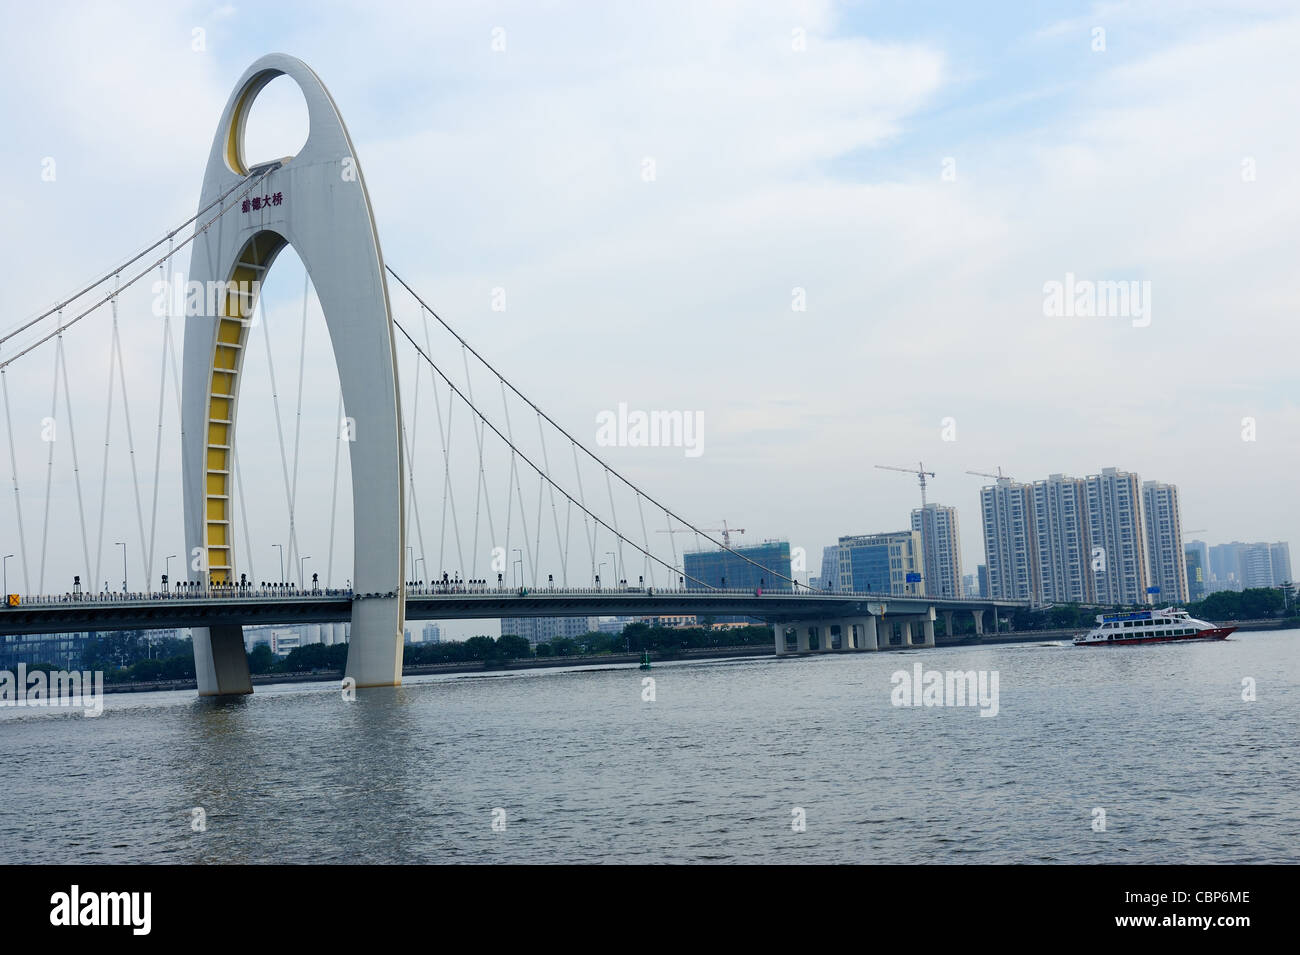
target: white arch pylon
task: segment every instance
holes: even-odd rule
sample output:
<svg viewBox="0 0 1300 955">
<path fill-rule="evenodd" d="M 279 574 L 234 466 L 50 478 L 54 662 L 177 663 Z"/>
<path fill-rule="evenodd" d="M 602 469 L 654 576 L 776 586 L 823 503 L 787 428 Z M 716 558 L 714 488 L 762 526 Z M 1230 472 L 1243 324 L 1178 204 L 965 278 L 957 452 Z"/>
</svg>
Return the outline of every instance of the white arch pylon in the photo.
<svg viewBox="0 0 1300 955">
<path fill-rule="evenodd" d="M 354 540 L 353 607 L 346 675 L 359 687 L 400 685 L 405 611 L 404 468 L 394 331 L 383 260 L 368 194 L 346 127 L 323 83 L 305 63 L 288 55 L 272 54 L 258 59 L 242 76 L 221 117 L 204 177 L 200 207 L 239 183 L 251 172 L 245 165 L 243 138 L 248 113 L 259 91 L 276 76 L 287 75 L 297 83 L 306 102 L 311 130 L 300 151 L 264 176 L 245 204 L 239 203 L 194 242 L 189 280 L 209 289 L 209 282 L 260 284 L 281 249 L 291 244 L 315 285 L 334 350 L 347 418 L 340 425 L 340 440 L 351 440 Z M 182 418 L 185 527 L 191 582 L 238 583 L 233 531 L 231 454 L 244 353 L 255 303 L 232 284 L 210 312 L 185 319 Z M 204 696 L 252 693 L 241 626 L 223 625 L 193 630 L 198 690 Z"/>
</svg>

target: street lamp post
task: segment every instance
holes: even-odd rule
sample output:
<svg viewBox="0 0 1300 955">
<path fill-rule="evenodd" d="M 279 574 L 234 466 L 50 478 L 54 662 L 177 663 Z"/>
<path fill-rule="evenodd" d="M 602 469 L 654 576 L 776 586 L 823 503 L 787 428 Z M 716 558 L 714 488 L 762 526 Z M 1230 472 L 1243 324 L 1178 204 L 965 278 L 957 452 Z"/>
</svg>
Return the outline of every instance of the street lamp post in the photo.
<svg viewBox="0 0 1300 955">
<path fill-rule="evenodd" d="M 3 572 L 4 594 L 4 598 L 7 603 L 8 598 L 7 575 L 7 561 L 15 555 L 10 554 L 8 555 L 4 555 L 3 560 Z"/>
<path fill-rule="evenodd" d="M 311 559 L 309 554 L 300 558 L 300 589 L 304 592 L 306 592 L 305 583 L 305 561 Z"/>
<path fill-rule="evenodd" d="M 124 574 L 123 585 L 123 590 L 124 596 L 128 591 L 127 568 L 127 547 L 125 542 L 115 542 L 115 546 L 123 546 L 123 570 Z"/>
<path fill-rule="evenodd" d="M 418 569 L 419 565 L 425 561 L 425 558 L 422 557 L 415 560 L 415 567 L 417 568 L 415 578 L 418 582 L 420 579 Z"/>
<path fill-rule="evenodd" d="M 279 549 L 280 566 L 281 574 L 281 584 L 285 583 L 283 557 L 283 545 L 279 544 L 273 544 L 272 546 Z"/>
<path fill-rule="evenodd" d="M 618 564 L 615 552 L 606 552 L 611 558 L 611 565 L 614 569 L 615 580 L 616 586 L 619 578 L 619 571 Z"/>
<path fill-rule="evenodd" d="M 514 578 L 515 586 L 519 586 L 519 578 L 522 574 L 522 551 L 518 547 L 511 550 L 520 555 L 519 559 L 512 561 L 512 575 Z M 520 572 L 518 576 L 514 576 L 514 568 L 516 564 L 520 567 Z"/>
<path fill-rule="evenodd" d="M 168 555 L 165 559 L 164 588 L 164 592 L 168 591 L 168 584 L 170 580 L 169 565 L 170 560 L 176 557 L 178 555 Z"/>
</svg>

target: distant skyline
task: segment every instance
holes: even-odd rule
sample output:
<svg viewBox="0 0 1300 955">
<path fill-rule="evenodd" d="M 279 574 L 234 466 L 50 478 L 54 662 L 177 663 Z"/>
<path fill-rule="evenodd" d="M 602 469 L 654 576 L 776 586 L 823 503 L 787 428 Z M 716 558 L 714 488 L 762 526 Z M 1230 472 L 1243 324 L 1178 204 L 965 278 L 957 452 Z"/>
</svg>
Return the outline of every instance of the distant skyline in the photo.
<svg viewBox="0 0 1300 955">
<path fill-rule="evenodd" d="M 12 278 L 0 292 L 6 331 L 192 214 L 219 113 L 237 77 L 260 54 L 280 50 L 306 59 L 339 103 L 367 180 L 384 254 L 471 343 L 575 435 L 694 522 L 747 528 L 744 543 L 778 537 L 806 550 L 811 574 L 838 536 L 905 529 L 920 499 L 915 479 L 871 466 L 926 464 L 929 500 L 958 508 L 965 573 L 983 561 L 976 469 L 1033 481 L 1058 472 L 1082 477 L 1113 466 L 1180 487 L 1183 523 L 1205 542 L 1300 540 L 1300 511 L 1288 506 L 1300 466 L 1300 401 L 1297 396 L 1300 123 L 1300 13 L 1286 3 L 1065 3 L 1043 7 L 815 2 L 734 6 L 680 1 L 633 8 L 572 3 L 421 6 L 53 3 L 25 10 L 24 28 L 0 38 L 8 145 L 0 156 L 1 247 Z M 299 533 L 308 576 L 326 571 L 338 377 L 315 298 L 310 294 L 303 411 Z M 250 356 L 239 430 L 258 578 L 275 579 L 285 510 L 262 332 Z M 51 404 L 53 353 L 47 346 L 8 371 L 31 578 L 37 576 L 47 446 L 38 436 Z M 145 287 L 124 297 L 120 314 L 142 495 L 151 495 L 161 334 Z M 99 500 L 108 315 L 91 317 L 66 338 L 79 396 L 77 441 L 89 499 Z M 283 422 L 293 429 L 304 272 L 287 252 L 264 288 Z M 698 458 L 673 447 L 597 447 L 598 419 L 619 405 L 700 413 L 704 438 Z M 1046 315 L 1046 286 L 1067 280 L 1149 283 L 1149 320 Z M 77 542 L 46 559 L 47 589 L 80 571 L 80 541 L 66 456 L 56 462 L 51 538 Z M 250 122 L 250 153 L 267 159 L 295 149 L 294 94 L 272 88 Z M 179 450 L 165 422 L 154 579 L 179 542 Z M 138 536 L 126 450 L 114 446 L 104 541 Z M 0 542 L 17 552 L 7 446 L 0 444 Z M 351 576 L 351 522 L 343 507 L 335 539 L 334 582 Z M 105 542 L 100 577 L 120 578 L 120 551 Z M 487 629 L 468 621 L 443 628 L 450 636 Z"/>
</svg>

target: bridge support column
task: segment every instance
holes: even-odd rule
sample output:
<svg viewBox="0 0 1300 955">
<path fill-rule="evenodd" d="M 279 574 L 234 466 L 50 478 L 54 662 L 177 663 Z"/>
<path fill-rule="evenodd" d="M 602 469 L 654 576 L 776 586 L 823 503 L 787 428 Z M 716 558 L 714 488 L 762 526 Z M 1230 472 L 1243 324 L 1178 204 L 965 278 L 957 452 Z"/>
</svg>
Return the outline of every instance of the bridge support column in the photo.
<svg viewBox="0 0 1300 955">
<path fill-rule="evenodd" d="M 773 627 L 775 639 L 775 654 L 778 656 L 786 655 L 787 651 L 786 644 L 786 639 L 787 625 L 783 623 L 774 623 Z"/>
<path fill-rule="evenodd" d="M 901 621 L 902 637 L 902 642 L 905 647 L 911 647 L 913 644 L 913 634 L 911 617 L 903 617 Z"/>
<path fill-rule="evenodd" d="M 944 609 L 943 614 L 945 625 L 945 633 L 948 640 L 956 639 L 953 629 L 953 611 Z"/>
<path fill-rule="evenodd" d="M 225 625 L 211 628 L 192 628 L 192 634 L 199 696 L 244 695 L 253 692 L 241 625 Z"/>
<path fill-rule="evenodd" d="M 824 621 L 819 621 L 811 625 L 811 630 L 817 637 L 820 653 L 832 652 L 832 638 L 830 625 Z"/>
<path fill-rule="evenodd" d="M 344 677 L 354 680 L 357 688 L 400 685 L 404 644 L 404 599 L 399 597 L 377 597 L 353 600 L 351 637 Z"/>
<path fill-rule="evenodd" d="M 810 652 L 810 645 L 809 632 L 810 624 L 806 621 L 798 621 L 793 624 L 796 631 L 797 649 L 797 653 L 804 654 Z"/>
<path fill-rule="evenodd" d="M 922 646 L 934 648 L 935 644 L 934 611 L 931 607 L 927 616 L 923 617 L 922 627 L 923 637 Z"/>
<path fill-rule="evenodd" d="M 973 609 L 972 611 L 975 627 L 975 634 L 980 635 L 984 634 L 983 625 L 983 617 L 984 611 L 981 609 Z"/>
<path fill-rule="evenodd" d="M 840 652 L 847 652 L 853 650 L 853 630 L 851 622 L 847 620 L 839 620 L 833 624 L 840 630 Z M 830 630 L 829 624 L 827 629 Z"/>
<path fill-rule="evenodd" d="M 855 651 L 873 651 L 878 650 L 875 618 L 871 616 L 856 618 L 849 623 L 854 632 L 855 640 Z"/>
</svg>

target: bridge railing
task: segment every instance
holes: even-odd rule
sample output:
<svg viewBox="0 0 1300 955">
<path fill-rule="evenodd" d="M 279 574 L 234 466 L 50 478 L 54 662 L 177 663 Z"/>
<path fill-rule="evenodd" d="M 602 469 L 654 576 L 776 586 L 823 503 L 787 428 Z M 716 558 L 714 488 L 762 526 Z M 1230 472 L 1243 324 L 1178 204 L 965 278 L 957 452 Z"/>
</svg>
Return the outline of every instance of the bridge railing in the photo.
<svg viewBox="0 0 1300 955">
<path fill-rule="evenodd" d="M 954 602 L 984 602 L 986 598 L 942 598 L 869 592 L 834 592 L 808 589 L 730 588 L 692 588 L 619 585 L 597 587 L 513 586 L 463 582 L 407 585 L 407 599 L 528 596 L 538 597 L 643 595 L 647 597 L 704 598 L 737 596 L 755 598 L 807 599 L 852 598 L 888 602 L 897 600 L 928 601 L 940 606 Z M 260 602 L 281 600 L 295 602 L 317 599 L 354 599 L 375 596 L 390 597 L 396 594 L 360 594 L 349 588 L 300 588 L 292 584 L 270 585 L 208 585 L 182 582 L 167 590 L 130 592 L 110 591 L 28 595 L 19 595 L 19 607 L 50 607 L 91 604 L 110 605 L 126 603 L 144 604 L 180 600 L 244 601 L 255 600 Z M 8 604 L 8 598 L 0 601 L 0 611 Z"/>
</svg>

